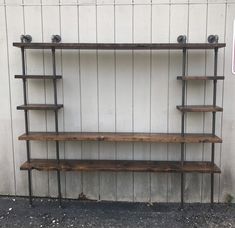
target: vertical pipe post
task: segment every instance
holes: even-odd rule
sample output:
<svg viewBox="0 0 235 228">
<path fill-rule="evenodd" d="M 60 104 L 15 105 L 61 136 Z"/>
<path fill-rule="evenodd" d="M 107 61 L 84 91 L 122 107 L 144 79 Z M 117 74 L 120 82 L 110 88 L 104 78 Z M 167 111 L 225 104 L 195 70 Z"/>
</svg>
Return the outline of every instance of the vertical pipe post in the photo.
<svg viewBox="0 0 235 228">
<path fill-rule="evenodd" d="M 28 185 L 29 199 L 29 203 L 31 207 L 32 205 L 32 185 L 31 170 L 28 170 Z M 22 65 L 22 74 L 25 75 L 26 75 L 25 55 L 25 51 L 24 47 L 21 47 Z M 23 91 L 24 101 L 24 105 L 27 105 L 27 84 L 25 77 L 23 80 Z M 28 110 L 24 110 L 25 122 L 25 130 L 27 135 L 29 132 L 29 127 L 28 120 L 29 122 L 28 114 Z M 26 142 L 27 160 L 27 162 L 30 162 L 31 158 L 30 157 L 30 143 L 28 139 Z"/>
<path fill-rule="evenodd" d="M 182 76 L 183 78 L 186 74 L 186 48 L 183 48 L 182 71 Z M 184 198 L 184 174 L 182 171 L 181 176 L 181 208 L 183 208 Z M 185 106 L 185 101 L 186 85 L 186 81 L 184 80 L 182 80 L 182 106 Z M 181 135 L 184 136 L 185 132 L 185 112 L 182 112 L 181 117 Z M 181 165 L 185 164 L 184 163 L 185 143 L 181 143 Z"/>
<path fill-rule="evenodd" d="M 55 48 L 52 48 L 52 57 L 53 73 L 54 79 L 53 79 L 54 97 L 54 104 L 57 105 L 57 88 L 56 75 L 56 65 L 55 52 Z M 58 192 L 59 205 L 61 208 L 61 185 L 60 176 L 60 172 L 61 171 L 57 170 L 57 174 Z M 58 131 L 58 109 L 55 109 L 55 129 L 57 135 Z M 58 165 L 60 161 L 59 152 L 59 143 L 60 142 L 56 141 L 56 157 Z"/>
<path fill-rule="evenodd" d="M 214 50 L 214 76 L 217 76 L 217 71 L 218 53 L 218 49 L 217 46 Z M 217 87 L 217 80 L 214 80 L 213 87 L 213 106 L 216 106 Z M 211 203 L 215 202 L 214 201 L 214 173 L 211 173 Z M 213 112 L 212 115 L 212 134 L 215 135 L 215 130 L 216 116 L 216 112 Z M 211 163 L 214 164 L 214 162 L 215 154 L 214 156 L 215 150 L 215 145 L 216 144 L 212 143 L 211 152 Z"/>
</svg>

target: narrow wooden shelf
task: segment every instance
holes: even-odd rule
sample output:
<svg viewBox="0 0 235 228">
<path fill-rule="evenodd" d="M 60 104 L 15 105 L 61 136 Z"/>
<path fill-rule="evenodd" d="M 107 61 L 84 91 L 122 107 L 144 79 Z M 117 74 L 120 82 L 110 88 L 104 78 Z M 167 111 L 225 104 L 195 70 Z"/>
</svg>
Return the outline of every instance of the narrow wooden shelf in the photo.
<svg viewBox="0 0 235 228">
<path fill-rule="evenodd" d="M 221 107 L 210 105 L 189 105 L 185 106 L 176 106 L 178 107 L 176 108 L 182 112 L 219 112 L 223 111 L 223 108 Z"/>
<path fill-rule="evenodd" d="M 189 173 L 195 172 L 202 173 L 219 173 L 222 171 L 216 165 L 209 162 L 203 162 L 187 161 L 182 165 L 180 161 L 150 161 L 116 160 L 62 160 L 58 161 L 53 159 L 32 159 L 31 162 L 26 162 L 20 166 L 20 170 L 30 170 L 34 169 L 40 171 L 54 171 L 58 170 L 63 171 L 117 171 L 150 172 L 171 172 L 180 173 L 184 172 Z"/>
<path fill-rule="evenodd" d="M 55 75 L 57 76 L 51 75 L 15 75 L 15 78 L 18 79 L 61 79 L 62 77 L 62 75 Z"/>
<path fill-rule="evenodd" d="M 118 133 L 84 132 L 61 132 L 57 134 L 50 132 L 31 132 L 28 134 L 24 134 L 19 137 L 19 140 L 25 140 L 48 141 L 99 141 L 122 142 L 147 142 L 170 143 L 221 143 L 222 139 L 218 137 L 211 134 L 186 134 L 183 136 L 179 133 Z"/>
<path fill-rule="evenodd" d="M 202 80 L 202 81 L 211 80 L 224 80 L 225 77 L 223 76 L 177 76 L 177 80 L 193 81 L 197 81 Z"/>
<path fill-rule="evenodd" d="M 25 105 L 17 106 L 17 110 L 57 110 L 63 107 L 63 105 L 61 104 L 56 105 L 52 104 L 29 104 Z"/>
<path fill-rule="evenodd" d="M 15 42 L 14 41 L 13 46 L 21 48 L 22 46 L 26 49 L 53 49 L 51 48 L 60 49 L 94 49 L 111 50 L 115 49 L 122 50 L 134 49 L 138 50 L 159 49 L 184 49 L 182 48 L 191 49 L 208 49 L 221 48 L 226 46 L 226 44 L 224 43 L 212 43 L 214 44 L 206 43 L 187 43 L 183 44 L 175 43 L 27 43 Z"/>
</svg>

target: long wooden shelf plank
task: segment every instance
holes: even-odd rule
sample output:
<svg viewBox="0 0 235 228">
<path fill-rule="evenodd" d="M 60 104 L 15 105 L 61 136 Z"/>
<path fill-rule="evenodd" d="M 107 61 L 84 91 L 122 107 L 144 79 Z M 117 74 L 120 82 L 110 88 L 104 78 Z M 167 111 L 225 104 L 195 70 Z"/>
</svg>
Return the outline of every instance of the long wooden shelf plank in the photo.
<svg viewBox="0 0 235 228">
<path fill-rule="evenodd" d="M 61 160 L 58 164 L 57 160 L 51 159 L 34 159 L 29 162 L 25 162 L 25 163 L 21 165 L 20 170 L 30 170 L 34 169 L 40 171 L 53 171 L 57 170 L 64 171 L 120 171 L 149 172 L 176 172 L 176 173 L 186 172 L 193 173 L 191 172 L 208 173 L 220 173 L 221 171 L 216 165 L 209 162 L 203 162 L 187 161 L 182 165 L 180 161 L 151 161 L 115 160 Z"/>
<path fill-rule="evenodd" d="M 24 134 L 19 137 L 19 140 L 25 140 L 48 141 L 99 141 L 122 142 L 147 142 L 170 143 L 222 143 L 222 139 L 214 135 L 210 134 L 186 134 L 183 136 L 179 133 L 124 133 L 90 132 L 61 132 L 57 134 L 53 132 L 31 132 L 28 134 Z"/>
<path fill-rule="evenodd" d="M 210 105 L 189 105 L 185 106 L 176 106 L 178 107 L 176 108 L 182 112 L 219 112 L 223 111 L 223 108 L 221 107 Z"/>
<path fill-rule="evenodd" d="M 177 76 L 177 80 L 181 80 L 190 81 L 190 80 L 195 81 L 196 79 L 196 81 L 200 80 L 204 81 L 209 80 L 224 80 L 225 77 L 223 76 Z"/>
<path fill-rule="evenodd" d="M 61 79 L 62 77 L 62 75 L 55 75 L 57 76 L 51 75 L 15 75 L 15 78 L 18 79 Z"/>
<path fill-rule="evenodd" d="M 57 110 L 63 107 L 63 105 L 61 104 L 56 105 L 52 104 L 29 104 L 25 105 L 17 106 L 17 110 Z"/>
<path fill-rule="evenodd" d="M 138 50 L 155 49 L 184 49 L 182 48 L 191 49 L 208 49 L 221 48 L 226 46 L 226 44 L 224 43 L 217 43 L 212 44 L 208 43 L 188 43 L 184 44 L 174 43 L 27 43 L 15 42 L 14 41 L 13 46 L 18 47 L 23 47 L 27 49 L 49 49 L 53 48 L 58 49 L 96 49 L 109 50 L 116 49 L 123 50 L 134 49 Z"/>
</svg>

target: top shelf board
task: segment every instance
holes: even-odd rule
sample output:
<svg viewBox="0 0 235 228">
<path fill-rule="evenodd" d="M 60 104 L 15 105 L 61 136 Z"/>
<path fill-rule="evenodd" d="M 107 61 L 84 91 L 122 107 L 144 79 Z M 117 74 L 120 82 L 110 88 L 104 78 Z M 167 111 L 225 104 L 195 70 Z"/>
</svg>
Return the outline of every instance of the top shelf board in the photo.
<svg viewBox="0 0 235 228">
<path fill-rule="evenodd" d="M 13 46 L 21 48 L 30 49 L 53 49 L 51 48 L 60 49 L 92 49 L 111 50 L 115 49 L 122 50 L 147 50 L 154 49 L 159 50 L 166 49 L 184 49 L 182 48 L 191 49 L 207 49 L 222 48 L 226 46 L 226 44 L 224 43 L 212 43 L 214 44 L 206 43 L 188 43 L 184 44 L 174 43 L 26 43 L 16 42 L 12 44 L 14 45 Z"/>
</svg>

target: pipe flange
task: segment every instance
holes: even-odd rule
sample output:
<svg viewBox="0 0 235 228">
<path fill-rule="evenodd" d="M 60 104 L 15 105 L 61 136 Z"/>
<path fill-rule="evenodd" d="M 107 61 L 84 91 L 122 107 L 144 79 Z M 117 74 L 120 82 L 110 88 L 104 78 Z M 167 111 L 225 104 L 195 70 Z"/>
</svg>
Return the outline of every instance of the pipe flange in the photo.
<svg viewBox="0 0 235 228">
<path fill-rule="evenodd" d="M 177 41 L 179 44 L 183 44 L 186 43 L 187 39 L 186 35 L 181 35 L 177 37 Z"/>
<path fill-rule="evenodd" d="M 213 43 L 218 43 L 219 37 L 218 35 L 209 35 L 207 40 L 209 41 L 207 42 L 212 44 Z"/>
<path fill-rule="evenodd" d="M 32 36 L 30 35 L 21 35 L 20 38 L 21 42 L 24 43 L 31 43 L 32 40 Z"/>
</svg>

